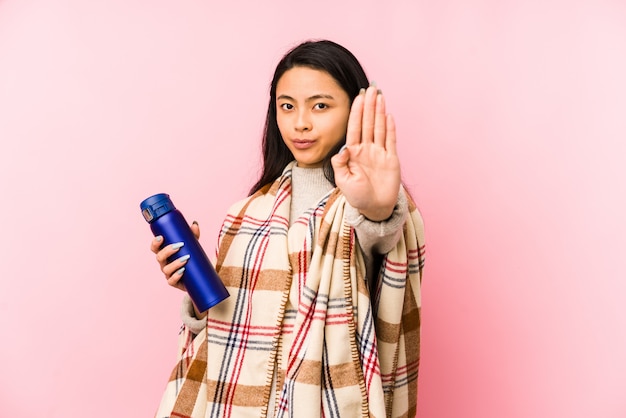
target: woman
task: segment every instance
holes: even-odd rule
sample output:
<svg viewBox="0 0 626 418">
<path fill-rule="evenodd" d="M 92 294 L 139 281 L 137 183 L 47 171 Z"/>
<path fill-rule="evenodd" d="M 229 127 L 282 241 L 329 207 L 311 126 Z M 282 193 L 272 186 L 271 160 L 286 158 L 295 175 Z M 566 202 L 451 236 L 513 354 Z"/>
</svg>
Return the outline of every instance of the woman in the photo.
<svg viewBox="0 0 626 418">
<path fill-rule="evenodd" d="M 394 121 L 385 111 L 384 95 L 369 81 L 357 59 L 346 48 L 329 41 L 304 42 L 287 53 L 279 63 L 273 76 L 263 142 L 263 172 L 247 198 L 231 206 L 218 239 L 218 255 L 215 267 L 232 296 L 206 312 L 199 312 L 185 296 L 179 358 L 157 413 L 157 417 L 236 417 L 295 416 L 299 417 L 414 416 L 416 409 L 420 314 L 420 287 L 423 262 L 423 226 L 419 213 L 401 185 Z M 170 263 L 166 260 L 179 250 L 174 244 L 161 248 L 162 237 L 156 237 L 151 246 L 170 285 L 183 290 L 184 257 Z M 199 236 L 198 225 L 193 225 L 194 232 Z"/>
</svg>

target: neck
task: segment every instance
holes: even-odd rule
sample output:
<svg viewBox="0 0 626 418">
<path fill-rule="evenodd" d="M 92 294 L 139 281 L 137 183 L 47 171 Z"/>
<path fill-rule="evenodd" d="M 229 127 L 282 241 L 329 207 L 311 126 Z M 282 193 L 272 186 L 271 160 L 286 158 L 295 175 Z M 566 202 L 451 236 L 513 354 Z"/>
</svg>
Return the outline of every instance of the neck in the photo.
<svg viewBox="0 0 626 418">
<path fill-rule="evenodd" d="M 323 167 L 309 168 L 298 167 L 296 163 L 292 170 L 292 197 L 291 204 L 290 223 L 292 223 L 308 209 L 316 205 L 322 197 L 326 195 L 329 191 L 333 189 L 333 185 L 325 178 Z"/>
</svg>

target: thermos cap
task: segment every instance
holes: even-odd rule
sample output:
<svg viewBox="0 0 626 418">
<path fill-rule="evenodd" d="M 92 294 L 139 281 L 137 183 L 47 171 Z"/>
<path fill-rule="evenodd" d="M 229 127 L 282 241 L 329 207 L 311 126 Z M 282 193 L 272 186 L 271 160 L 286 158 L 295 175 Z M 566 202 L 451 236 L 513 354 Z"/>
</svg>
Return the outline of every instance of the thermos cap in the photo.
<svg viewBox="0 0 626 418">
<path fill-rule="evenodd" d="M 170 198 L 168 194 L 160 193 L 147 198 L 140 204 L 141 211 L 143 216 L 145 220 L 149 223 L 163 215 L 171 211 L 176 209 Z"/>
</svg>

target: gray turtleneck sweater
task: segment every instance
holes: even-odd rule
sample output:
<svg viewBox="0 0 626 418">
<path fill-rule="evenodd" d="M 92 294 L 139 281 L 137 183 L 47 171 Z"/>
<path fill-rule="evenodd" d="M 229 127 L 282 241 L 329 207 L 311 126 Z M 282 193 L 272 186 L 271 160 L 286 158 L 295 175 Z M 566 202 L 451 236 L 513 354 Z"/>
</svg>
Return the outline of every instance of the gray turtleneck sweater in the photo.
<svg viewBox="0 0 626 418">
<path fill-rule="evenodd" d="M 366 277 L 370 279 L 375 273 L 375 256 L 385 254 L 391 250 L 397 243 L 402 232 L 402 227 L 408 214 L 407 199 L 404 193 L 401 189 L 394 210 L 390 218 L 384 221 L 378 222 L 372 221 L 366 218 L 355 208 L 347 204 L 345 212 L 346 222 L 354 227 L 358 242 L 363 252 L 366 264 Z M 302 168 L 295 165 L 292 171 L 292 191 L 291 202 L 290 225 L 308 209 L 316 205 L 327 193 L 333 189 L 333 185 L 325 178 L 322 168 Z M 185 294 L 182 305 L 181 314 L 183 322 L 193 332 L 197 334 L 206 326 L 206 319 L 196 319 L 191 299 Z"/>
</svg>

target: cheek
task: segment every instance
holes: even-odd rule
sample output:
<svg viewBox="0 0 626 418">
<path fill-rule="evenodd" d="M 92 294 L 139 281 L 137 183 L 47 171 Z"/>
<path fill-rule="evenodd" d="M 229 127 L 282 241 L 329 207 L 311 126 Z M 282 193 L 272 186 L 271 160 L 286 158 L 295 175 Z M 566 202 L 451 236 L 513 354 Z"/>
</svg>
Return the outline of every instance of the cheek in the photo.
<svg viewBox="0 0 626 418">
<path fill-rule="evenodd" d="M 342 138 L 346 134 L 348 121 L 347 119 L 347 115 L 339 117 L 335 122 L 335 127 L 334 129 L 337 136 Z"/>
</svg>

